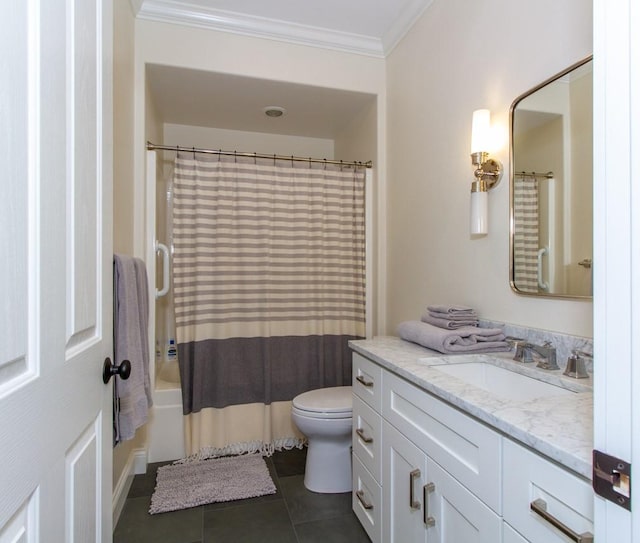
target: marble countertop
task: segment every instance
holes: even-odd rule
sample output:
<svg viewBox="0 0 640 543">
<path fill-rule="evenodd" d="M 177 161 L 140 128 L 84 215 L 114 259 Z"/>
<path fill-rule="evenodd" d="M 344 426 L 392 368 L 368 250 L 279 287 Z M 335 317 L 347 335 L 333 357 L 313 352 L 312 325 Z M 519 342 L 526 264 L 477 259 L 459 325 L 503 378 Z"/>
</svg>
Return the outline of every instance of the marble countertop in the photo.
<svg viewBox="0 0 640 543">
<path fill-rule="evenodd" d="M 528 446 L 589 480 L 592 476 L 591 459 L 593 444 L 593 399 L 591 379 L 578 380 L 562 376 L 560 371 L 550 372 L 512 361 L 513 353 L 498 353 L 486 355 L 445 355 L 424 348 L 396 337 L 378 337 L 368 340 L 349 341 L 349 345 L 353 350 L 498 430 L 507 436 Z M 509 399 L 465 382 L 438 370 L 433 366 L 471 361 L 485 361 L 552 384 L 559 384 L 575 393 L 541 397 L 526 401 Z"/>
</svg>

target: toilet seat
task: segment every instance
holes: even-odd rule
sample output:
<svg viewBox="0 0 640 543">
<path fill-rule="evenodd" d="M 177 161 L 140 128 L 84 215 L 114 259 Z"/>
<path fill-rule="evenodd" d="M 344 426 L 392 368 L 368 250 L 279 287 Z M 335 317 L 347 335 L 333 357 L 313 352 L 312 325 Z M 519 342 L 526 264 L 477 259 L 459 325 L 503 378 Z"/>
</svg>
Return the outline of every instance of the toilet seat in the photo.
<svg viewBox="0 0 640 543">
<path fill-rule="evenodd" d="M 303 416 L 312 418 L 333 419 L 343 419 L 352 417 L 352 386 L 344 386 L 342 387 L 332 387 L 308 391 L 297 396 L 293 400 L 293 411 Z"/>
</svg>

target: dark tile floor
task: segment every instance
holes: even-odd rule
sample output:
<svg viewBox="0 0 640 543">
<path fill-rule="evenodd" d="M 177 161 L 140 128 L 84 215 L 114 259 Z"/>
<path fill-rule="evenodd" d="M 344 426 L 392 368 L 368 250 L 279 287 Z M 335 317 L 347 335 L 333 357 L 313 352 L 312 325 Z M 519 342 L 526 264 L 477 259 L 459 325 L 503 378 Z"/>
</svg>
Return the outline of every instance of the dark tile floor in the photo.
<svg viewBox="0 0 640 543">
<path fill-rule="evenodd" d="M 148 511 L 155 484 L 156 470 L 162 463 L 149 465 L 147 473 L 135 477 L 114 534 L 114 543 L 331 543 L 369 543 L 369 539 L 351 510 L 351 494 L 319 494 L 308 491 L 303 484 L 303 478 L 306 449 L 277 452 L 270 458 L 265 458 L 277 490 L 276 494 L 244 500 L 212 504 L 170 513 L 149 515 Z"/>
</svg>

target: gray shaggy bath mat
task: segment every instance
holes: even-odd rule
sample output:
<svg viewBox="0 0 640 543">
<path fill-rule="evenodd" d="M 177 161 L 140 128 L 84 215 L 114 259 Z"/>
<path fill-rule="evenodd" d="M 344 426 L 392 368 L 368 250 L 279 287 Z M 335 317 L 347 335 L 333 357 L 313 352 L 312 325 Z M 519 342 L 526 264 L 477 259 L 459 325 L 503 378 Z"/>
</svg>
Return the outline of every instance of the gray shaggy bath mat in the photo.
<svg viewBox="0 0 640 543">
<path fill-rule="evenodd" d="M 198 462 L 163 466 L 158 468 L 156 487 L 151 499 L 150 514 L 179 510 L 215 502 L 222 502 L 254 497 L 275 493 L 276 489 L 265 462 L 261 455 L 255 454 L 239 456 L 226 457 Z"/>
</svg>

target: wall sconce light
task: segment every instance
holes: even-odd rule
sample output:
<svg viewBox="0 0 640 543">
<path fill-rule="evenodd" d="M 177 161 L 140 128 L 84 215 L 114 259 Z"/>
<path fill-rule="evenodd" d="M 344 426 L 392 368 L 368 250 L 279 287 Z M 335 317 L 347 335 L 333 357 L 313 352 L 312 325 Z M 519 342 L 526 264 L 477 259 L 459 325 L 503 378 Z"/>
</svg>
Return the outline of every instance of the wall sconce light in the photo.
<svg viewBox="0 0 640 543">
<path fill-rule="evenodd" d="M 472 128 L 471 157 L 472 163 L 475 168 L 474 174 L 475 178 L 471 186 L 470 219 L 470 233 L 476 235 L 486 235 L 488 231 L 488 191 L 496 187 L 502 176 L 503 168 L 500 162 L 489 157 L 489 150 L 492 146 L 491 139 L 490 111 L 486 109 L 473 111 Z"/>
</svg>

